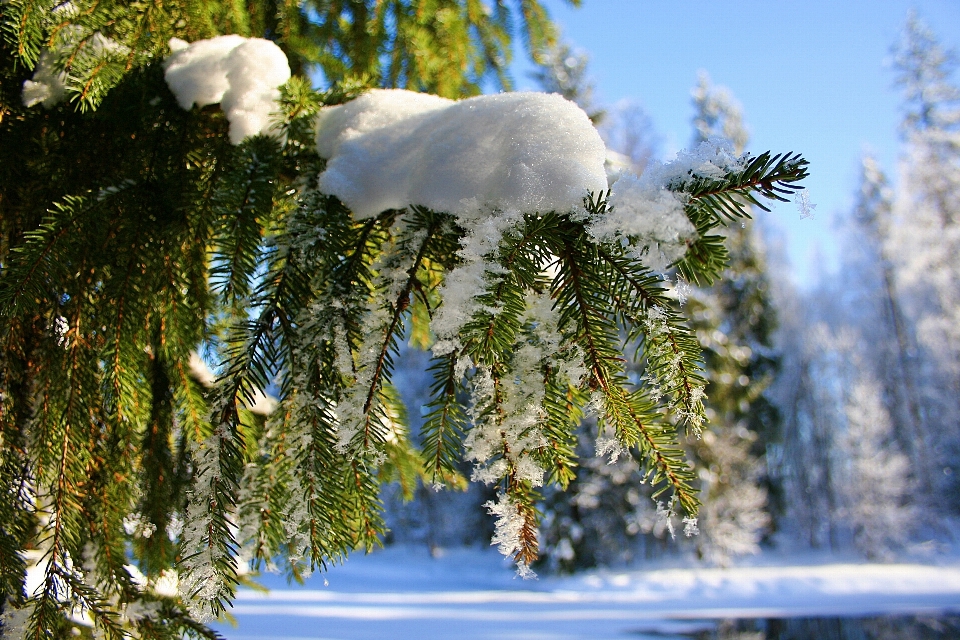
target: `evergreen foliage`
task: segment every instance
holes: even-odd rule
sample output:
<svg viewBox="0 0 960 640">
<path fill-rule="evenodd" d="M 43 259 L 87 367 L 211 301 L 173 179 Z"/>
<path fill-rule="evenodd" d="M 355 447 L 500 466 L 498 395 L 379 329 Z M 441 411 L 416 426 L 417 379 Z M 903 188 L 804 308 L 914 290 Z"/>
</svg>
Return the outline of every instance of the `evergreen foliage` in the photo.
<svg viewBox="0 0 960 640">
<path fill-rule="evenodd" d="M 504 228 L 480 261 L 481 284 L 471 316 L 458 330 L 458 347 L 435 354 L 433 399 L 419 450 L 412 446 L 393 377 L 398 346 L 408 333 L 429 345 L 431 315 L 442 309 L 451 274 L 465 266 L 460 250 L 467 232 L 453 214 L 412 206 L 357 221 L 341 201 L 314 188 L 324 164 L 313 144 L 313 117 L 321 106 L 349 100 L 369 85 L 410 87 L 450 95 L 475 93 L 489 73 L 505 80 L 511 13 L 502 2 L 488 15 L 480 2 L 134 3 L 16 0 L 0 5 L 0 342 L 0 589 L 5 597 L 5 632 L 21 628 L 27 637 L 63 637 L 73 629 L 116 637 L 217 637 L 200 622 L 224 614 L 242 577 L 241 564 L 280 569 L 296 579 L 379 543 L 384 531 L 379 492 L 382 482 L 458 484 L 458 461 L 466 455 L 478 462 L 473 476 L 500 487 L 490 511 L 500 518 L 495 541 L 525 569 L 537 557 L 538 489 L 544 481 L 566 486 L 574 476 L 574 431 L 584 411 L 596 415 L 603 450 L 632 450 L 669 509 L 697 513 L 696 479 L 679 444 L 683 431 L 702 429 L 704 415 L 700 347 L 657 275 L 642 260 L 642 237 L 607 243 L 590 234 L 590 225 L 610 214 L 604 192 L 590 195 L 583 212 L 529 211 Z M 224 113 L 217 107 L 182 109 L 164 82 L 162 64 L 171 36 L 194 41 L 222 31 L 276 38 L 297 74 L 283 88 L 277 121 L 281 137 L 254 136 L 232 146 Z M 807 173 L 800 156 L 760 154 L 724 176 L 687 174 L 664 186 L 681 197 L 698 234 L 678 268 L 692 280 L 713 281 L 728 261 L 721 237 L 709 234 L 726 220 L 743 218 L 756 196 L 783 200 Z M 66 101 L 26 107 L 20 90 L 36 68 L 63 75 Z M 523 0 L 517 4 L 529 50 L 537 57 L 553 37 L 539 2 Z M 624 341 L 641 343 L 649 384 L 630 384 L 622 355 Z M 36 593 L 25 593 L 26 558 L 38 554 L 43 580 Z M 332 88 L 316 93 L 302 74 L 318 64 Z M 213 384 L 196 354 L 199 348 L 218 364 Z M 278 408 L 264 417 L 261 407 L 266 391 L 278 396 Z M 178 593 L 167 588 L 173 574 L 180 580 Z"/>
</svg>

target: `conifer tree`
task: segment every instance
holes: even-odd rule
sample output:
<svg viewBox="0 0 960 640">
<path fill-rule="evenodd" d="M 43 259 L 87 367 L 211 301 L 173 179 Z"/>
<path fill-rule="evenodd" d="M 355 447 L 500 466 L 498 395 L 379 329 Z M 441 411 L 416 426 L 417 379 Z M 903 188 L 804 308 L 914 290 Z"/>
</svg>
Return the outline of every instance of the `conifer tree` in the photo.
<svg viewBox="0 0 960 640">
<path fill-rule="evenodd" d="M 960 417 L 960 329 L 960 269 L 955 258 L 960 247 L 960 84 L 956 78 L 957 54 L 942 47 L 933 32 L 916 16 L 911 13 L 896 51 L 897 82 L 903 90 L 905 115 L 902 127 L 905 149 L 900 189 L 894 199 L 892 219 L 884 250 L 895 271 L 897 288 L 904 302 L 907 330 L 914 328 L 915 342 L 920 354 L 919 362 L 910 363 L 917 378 L 917 411 L 911 410 L 914 424 L 913 443 L 902 450 L 909 455 L 920 487 L 953 496 L 953 509 L 957 508 L 958 485 L 953 464 L 960 440 L 956 426 Z"/>
<path fill-rule="evenodd" d="M 499 2 L 491 14 L 473 0 L 261 4 L 15 0 L 0 5 L 0 469 L 0 575 L 5 631 L 40 638 L 95 631 L 107 637 L 215 637 L 202 623 L 225 612 L 239 583 L 238 562 L 282 570 L 296 579 L 379 543 L 384 530 L 378 488 L 387 479 L 455 483 L 459 459 L 475 462 L 474 477 L 497 486 L 495 540 L 524 573 L 537 556 L 537 502 L 543 482 L 567 485 L 573 476 L 575 428 L 585 411 L 597 416 L 599 447 L 608 452 L 634 451 L 668 510 L 696 515 L 695 480 L 678 442 L 684 431 L 704 428 L 700 347 L 656 274 L 670 264 L 688 280 L 716 280 L 728 261 L 717 226 L 744 217 L 747 205 L 791 195 L 806 174 L 806 162 L 794 154 L 739 156 L 721 146 L 707 146 L 607 192 L 596 134 L 583 114 L 559 98 L 506 94 L 459 104 L 421 93 L 366 91 L 371 87 L 403 87 L 448 96 L 475 93 L 491 74 L 505 86 L 511 12 Z M 441 162 L 457 145 L 428 146 L 416 123 L 457 136 L 472 110 L 523 132 L 531 153 L 558 181 L 528 180 L 507 154 L 486 183 L 475 167 Z M 407 330 L 432 347 L 432 396 L 419 450 L 411 446 L 393 378 L 394 354 Z M 553 34 L 536 0 L 517 3 L 530 52 L 539 57 Z M 621 355 L 624 340 L 643 345 L 647 384 L 630 385 Z M 414 159 L 391 170 L 399 150 L 375 166 L 368 151 L 395 143 Z M 513 149 L 489 126 L 474 133 L 475 148 Z M 37 559 L 41 586 L 27 594 L 24 579 L 29 557 Z M 416 183 L 410 166 L 452 176 L 451 181 Z M 315 92 L 305 74 L 320 68 L 330 88 Z M 212 386 L 196 352 L 199 348 L 216 365 Z M 564 154 L 543 154 L 541 148 L 571 139 Z M 576 154 L 599 158 L 597 167 L 565 161 Z M 261 415 L 267 390 L 278 398 L 275 411 Z M 471 197 L 462 190 L 478 184 L 489 190 Z"/>
<path fill-rule="evenodd" d="M 883 402 L 889 413 L 896 444 L 911 460 L 911 474 L 920 485 L 928 488 L 923 494 L 929 494 L 929 477 L 923 460 L 928 428 L 923 419 L 923 403 L 917 386 L 916 355 L 917 348 L 914 328 L 905 311 L 894 262 L 891 258 L 891 234 L 894 223 L 894 194 L 880 166 L 873 158 L 865 157 L 862 161 L 860 188 L 852 220 L 856 239 L 846 251 L 848 272 L 857 272 L 859 285 L 851 293 L 859 299 L 851 301 L 861 338 L 862 351 L 870 361 L 867 386 L 879 384 L 883 390 Z"/>
<path fill-rule="evenodd" d="M 784 313 L 791 324 L 783 334 L 787 358 L 780 381 L 781 405 L 786 415 L 782 470 L 790 511 L 786 519 L 811 546 L 852 544 L 870 556 L 886 556 L 921 530 L 933 535 L 945 509 L 956 509 L 957 396 L 956 307 L 956 242 L 957 162 L 960 93 L 954 80 L 955 57 L 941 46 L 929 28 L 911 14 L 895 51 L 896 82 L 904 89 L 903 151 L 899 184 L 894 186 L 874 159 L 864 158 L 853 211 L 846 220 L 841 266 L 843 282 L 824 281 L 812 292 L 790 296 L 792 307 Z"/>
</svg>

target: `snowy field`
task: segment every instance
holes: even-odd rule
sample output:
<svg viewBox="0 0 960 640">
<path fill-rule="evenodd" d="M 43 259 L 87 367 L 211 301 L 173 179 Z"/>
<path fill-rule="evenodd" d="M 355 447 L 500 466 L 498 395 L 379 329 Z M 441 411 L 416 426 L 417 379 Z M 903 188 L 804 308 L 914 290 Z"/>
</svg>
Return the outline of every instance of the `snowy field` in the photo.
<svg viewBox="0 0 960 640">
<path fill-rule="evenodd" d="M 287 585 L 284 579 L 269 575 L 260 581 L 272 590 L 266 594 L 242 589 L 232 611 L 238 626 L 218 625 L 218 629 L 228 640 L 416 638 L 420 640 L 447 639 L 559 640 L 621 638 L 669 638 L 711 628 L 715 619 L 735 618 L 863 616 L 960 612 L 960 561 L 947 564 L 795 564 L 791 566 L 756 566 L 727 569 L 677 568 L 642 571 L 598 571 L 575 576 L 519 580 L 494 550 L 450 550 L 434 559 L 422 548 L 392 547 L 367 556 L 353 555 L 345 565 L 313 578 L 303 587 Z"/>
</svg>

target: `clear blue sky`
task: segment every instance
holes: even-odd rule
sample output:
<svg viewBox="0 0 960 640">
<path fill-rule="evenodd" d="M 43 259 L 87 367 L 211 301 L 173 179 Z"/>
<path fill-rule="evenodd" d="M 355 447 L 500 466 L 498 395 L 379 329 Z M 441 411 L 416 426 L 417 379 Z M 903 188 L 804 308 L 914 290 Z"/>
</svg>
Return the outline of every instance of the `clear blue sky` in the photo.
<svg viewBox="0 0 960 640">
<path fill-rule="evenodd" d="M 691 135 L 691 90 L 701 69 L 709 72 L 714 84 L 727 86 L 740 101 L 751 136 L 750 151 L 801 151 L 811 164 L 811 176 L 807 182 L 811 201 L 817 205 L 815 218 L 802 220 L 794 204 L 780 204 L 771 215 L 786 234 L 788 255 L 796 282 L 804 287 L 820 272 L 834 269 L 836 253 L 834 215 L 849 208 L 856 185 L 860 155 L 870 149 L 894 180 L 899 149 L 899 96 L 893 84 L 890 53 L 911 7 L 930 25 L 945 46 L 960 50 L 960 0 L 805 0 L 797 2 L 714 0 L 585 0 L 577 10 L 562 0 L 543 0 L 567 42 L 589 55 L 599 103 L 610 105 L 627 98 L 644 105 L 663 140 L 662 150 L 667 157 L 687 144 Z M 524 65 L 516 65 L 517 88 L 534 88 Z"/>
</svg>

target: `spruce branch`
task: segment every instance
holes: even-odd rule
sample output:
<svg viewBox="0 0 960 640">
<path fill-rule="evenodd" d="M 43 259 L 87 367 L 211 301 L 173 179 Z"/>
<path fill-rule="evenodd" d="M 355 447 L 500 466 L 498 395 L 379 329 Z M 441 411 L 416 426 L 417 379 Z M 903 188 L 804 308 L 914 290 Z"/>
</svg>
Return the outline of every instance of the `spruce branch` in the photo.
<svg viewBox="0 0 960 640">
<path fill-rule="evenodd" d="M 640 341 L 650 382 L 656 385 L 655 394 L 671 396 L 678 418 L 698 431 L 705 420 L 702 391 L 706 383 L 702 375 L 702 356 L 699 342 L 682 323 L 671 302 L 666 296 L 659 277 L 634 260 L 613 254 L 609 248 L 600 247 L 597 254 L 610 270 L 609 275 L 601 284 L 608 293 L 622 323 L 628 328 L 627 342 Z"/>
<path fill-rule="evenodd" d="M 260 258 L 263 226 L 273 209 L 276 192 L 276 174 L 278 166 L 278 149 L 275 141 L 264 137 L 256 137 L 242 145 L 237 154 L 237 167 L 222 179 L 213 199 L 215 204 L 213 212 L 220 220 L 213 239 L 217 249 L 210 275 L 215 289 L 221 292 L 228 305 L 238 305 L 248 296 Z"/>
<path fill-rule="evenodd" d="M 17 57 L 29 68 L 33 68 L 37 61 L 44 43 L 45 30 L 54 7 L 58 4 L 57 0 L 13 0 L 5 6 L 2 17 L 2 31 L 7 42 L 15 49 Z"/>
<path fill-rule="evenodd" d="M 710 215 L 717 224 L 723 224 L 725 219 L 750 218 L 748 208 L 753 205 L 765 211 L 771 211 L 753 193 L 758 194 L 765 199 L 789 202 L 787 197 L 803 187 L 796 184 L 808 176 L 807 170 L 808 162 L 798 154 L 787 153 L 772 155 L 769 151 L 752 158 L 746 156 L 744 163 L 746 168 L 718 179 L 697 175 L 670 185 L 671 189 L 688 194 L 691 202 L 703 207 L 704 213 Z"/>
<path fill-rule="evenodd" d="M 467 419 L 462 410 L 458 393 L 462 393 L 461 380 L 462 372 L 458 371 L 458 356 L 454 353 L 449 353 L 436 359 L 430 367 L 434 379 L 431 391 L 432 400 L 427 404 L 428 411 L 422 429 L 426 479 L 436 486 L 446 483 L 446 478 L 459 476 L 458 465 L 461 454 L 460 448 L 467 425 Z"/>
<path fill-rule="evenodd" d="M 755 157 L 743 156 L 743 168 L 718 178 L 698 175 L 692 175 L 677 180 L 668 185 L 670 189 L 687 197 L 686 213 L 697 230 L 697 237 L 690 243 L 686 256 L 676 264 L 677 270 L 690 282 L 710 284 L 719 278 L 729 259 L 724 237 L 712 234 L 712 230 L 733 220 L 750 217 L 749 209 L 754 206 L 765 211 L 770 210 L 761 199 L 788 202 L 788 196 L 803 188 L 798 183 L 807 177 L 808 162 L 798 154 L 775 154 L 766 152 Z"/>
<path fill-rule="evenodd" d="M 545 392 L 543 402 L 543 408 L 546 415 L 542 422 L 542 431 L 548 445 L 538 450 L 538 457 L 549 472 L 548 482 L 554 483 L 565 489 L 576 476 L 575 430 L 583 418 L 582 407 L 586 405 L 589 399 L 584 392 L 559 379 L 555 372 L 547 370 L 545 374 Z"/>
<path fill-rule="evenodd" d="M 412 294 L 418 281 L 417 277 L 423 261 L 428 254 L 435 235 L 444 222 L 444 217 L 423 208 L 413 208 L 413 219 L 407 221 L 411 228 L 424 233 L 412 264 L 407 270 L 407 280 L 403 283 L 397 296 L 390 304 L 388 321 L 383 330 L 383 340 L 373 362 L 373 371 L 368 384 L 362 408 L 363 423 L 361 449 L 365 451 L 372 446 L 382 444 L 382 435 L 373 429 L 372 419 L 374 410 L 379 412 L 383 397 L 380 392 L 385 381 L 389 381 L 393 367 L 391 353 L 398 352 L 398 339 L 403 328 L 402 321 L 407 312 Z"/>
<path fill-rule="evenodd" d="M 57 304 L 60 293 L 57 289 L 69 281 L 74 274 L 67 271 L 71 266 L 71 262 L 63 259 L 63 255 L 69 253 L 77 237 L 99 236 L 104 231 L 97 228 L 99 220 L 89 220 L 106 212 L 114 199 L 134 185 L 126 182 L 114 189 L 102 191 L 95 197 L 91 191 L 81 196 L 65 196 L 60 202 L 56 202 L 41 223 L 34 229 L 24 233 L 23 242 L 13 248 L 11 264 L 5 266 L 6 276 L 0 287 L 0 315 L 11 316 L 38 310 L 42 303 Z"/>
</svg>

